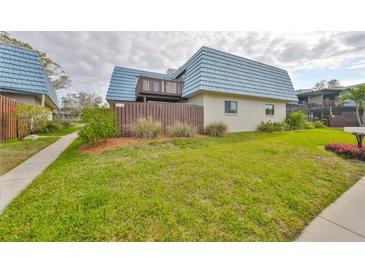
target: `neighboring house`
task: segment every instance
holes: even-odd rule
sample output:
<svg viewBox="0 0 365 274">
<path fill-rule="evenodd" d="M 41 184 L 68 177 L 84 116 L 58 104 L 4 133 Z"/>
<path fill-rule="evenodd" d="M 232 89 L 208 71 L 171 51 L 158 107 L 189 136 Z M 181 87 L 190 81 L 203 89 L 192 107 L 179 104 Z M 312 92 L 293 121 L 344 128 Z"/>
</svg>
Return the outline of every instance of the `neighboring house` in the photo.
<svg viewBox="0 0 365 274">
<path fill-rule="evenodd" d="M 57 96 L 53 87 L 43 69 L 43 67 L 35 51 L 11 45 L 0 43 L 0 95 L 8 97 L 24 104 L 46 106 L 56 111 L 58 108 Z"/>
<path fill-rule="evenodd" d="M 353 101 L 348 101 L 341 105 L 337 101 L 337 99 L 342 92 L 346 89 L 350 88 L 354 88 L 365 85 L 364 83 L 350 86 L 335 88 L 327 88 L 320 90 L 313 90 L 309 89 L 296 91 L 300 105 L 301 104 L 307 105 L 309 114 L 315 118 L 324 119 L 328 119 L 332 115 L 341 115 L 344 113 L 355 113 L 355 105 Z"/>
<path fill-rule="evenodd" d="M 157 101 L 187 103 L 200 105 L 204 107 L 204 127 L 212 122 L 222 121 L 228 125 L 229 131 L 254 131 L 262 121 L 282 122 L 286 117 L 286 102 L 297 101 L 297 97 L 287 71 L 279 68 L 206 47 L 202 47 L 184 64 L 178 70 L 170 69 L 164 74 L 126 68 L 118 66 L 114 68 L 106 98 L 112 108 L 117 103 L 129 101 L 145 101 L 150 102 Z"/>
</svg>

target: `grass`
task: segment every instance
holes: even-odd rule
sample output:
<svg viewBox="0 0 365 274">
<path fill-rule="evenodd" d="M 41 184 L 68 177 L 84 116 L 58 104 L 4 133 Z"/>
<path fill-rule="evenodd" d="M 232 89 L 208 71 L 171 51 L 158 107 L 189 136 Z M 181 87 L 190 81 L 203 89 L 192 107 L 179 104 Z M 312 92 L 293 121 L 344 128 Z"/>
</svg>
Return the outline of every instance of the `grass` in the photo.
<svg viewBox="0 0 365 274">
<path fill-rule="evenodd" d="M 72 124 L 67 128 L 62 128 L 56 131 L 52 132 L 44 133 L 40 133 L 36 135 L 43 136 L 64 136 L 73 132 L 79 129 L 83 125 L 77 124 Z"/>
<path fill-rule="evenodd" d="M 56 137 L 50 137 L 48 138 L 41 138 L 33 141 L 29 139 L 26 139 L 22 141 L 14 140 L 10 140 L 0 144 L 0 176 L 4 174 L 12 169 L 24 161 L 44 148 L 59 139 Z"/>
<path fill-rule="evenodd" d="M 17 198 L 13 201 L 0 217 L 0 241 L 287 241 L 294 240 L 307 224 L 322 210 L 338 197 L 364 174 L 365 166 L 359 162 L 345 160 L 324 150 L 323 146 L 328 143 L 355 143 L 353 135 L 338 130 L 324 129 L 314 129 L 303 131 L 272 133 L 238 133 L 219 138 L 188 139 L 119 148 L 99 154 L 82 154 L 78 152 L 79 141 L 75 141 L 62 155 Z"/>
</svg>

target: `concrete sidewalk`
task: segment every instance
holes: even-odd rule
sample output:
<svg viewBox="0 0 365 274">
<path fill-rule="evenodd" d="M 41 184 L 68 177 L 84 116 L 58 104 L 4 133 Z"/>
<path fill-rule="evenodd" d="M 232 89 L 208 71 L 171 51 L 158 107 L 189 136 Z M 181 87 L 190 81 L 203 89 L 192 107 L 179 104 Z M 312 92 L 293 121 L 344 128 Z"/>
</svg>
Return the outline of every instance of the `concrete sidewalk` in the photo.
<svg viewBox="0 0 365 274">
<path fill-rule="evenodd" d="M 305 229 L 296 241 L 315 242 L 365 242 L 365 177 L 364 177 L 347 191 L 332 204 L 319 214 Z"/>
<path fill-rule="evenodd" d="M 54 161 L 58 158 L 58 157 L 77 137 L 77 132 L 75 132 L 63 137 L 59 140 L 55 142 L 31 157 L 18 166 L 7 173 L 0 177 L 0 213 L 4 210 L 9 203 L 23 190 L 39 175 Z"/>
</svg>

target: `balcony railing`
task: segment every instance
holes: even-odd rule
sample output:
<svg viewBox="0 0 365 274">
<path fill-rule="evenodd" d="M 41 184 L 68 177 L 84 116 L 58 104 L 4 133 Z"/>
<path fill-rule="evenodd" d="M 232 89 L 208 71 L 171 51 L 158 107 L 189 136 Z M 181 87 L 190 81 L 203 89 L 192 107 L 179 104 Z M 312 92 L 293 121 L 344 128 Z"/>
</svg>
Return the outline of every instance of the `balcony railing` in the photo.
<svg viewBox="0 0 365 274">
<path fill-rule="evenodd" d="M 308 107 L 334 107 L 338 105 L 336 101 L 337 100 L 324 100 L 320 103 L 307 103 Z"/>
<path fill-rule="evenodd" d="M 168 97 L 181 97 L 182 93 L 182 88 L 183 82 L 180 81 L 166 80 L 142 76 L 139 76 L 137 81 L 136 88 L 136 93 L 137 97 L 143 96 L 147 96 Z"/>
</svg>

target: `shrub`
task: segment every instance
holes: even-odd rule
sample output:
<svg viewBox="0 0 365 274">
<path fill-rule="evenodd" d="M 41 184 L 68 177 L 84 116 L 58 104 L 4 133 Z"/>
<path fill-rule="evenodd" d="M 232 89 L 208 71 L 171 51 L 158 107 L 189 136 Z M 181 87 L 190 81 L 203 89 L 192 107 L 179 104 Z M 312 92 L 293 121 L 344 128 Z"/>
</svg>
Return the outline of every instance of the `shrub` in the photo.
<svg viewBox="0 0 365 274">
<path fill-rule="evenodd" d="M 40 132 L 46 128 L 49 121 L 48 119 L 52 112 L 47 108 L 36 105 L 18 105 L 15 109 L 14 113 L 17 120 L 18 128 L 18 132 L 25 132 L 29 131 L 32 133 Z"/>
<path fill-rule="evenodd" d="M 286 125 L 284 123 L 276 122 L 267 121 L 267 122 L 262 121 L 260 125 L 258 127 L 258 131 L 265 132 L 277 132 L 282 131 L 286 129 Z"/>
<path fill-rule="evenodd" d="M 312 122 L 306 121 L 305 120 L 303 127 L 305 129 L 313 129 L 314 128 L 314 124 Z"/>
<path fill-rule="evenodd" d="M 313 124 L 314 128 L 325 128 L 326 126 L 320 121 L 315 121 Z"/>
<path fill-rule="evenodd" d="M 72 124 L 68 121 L 62 121 L 61 123 L 64 129 L 65 128 L 66 129 L 70 127 L 71 125 Z"/>
<path fill-rule="evenodd" d="M 196 128 L 189 125 L 178 122 L 179 123 L 177 123 L 168 129 L 168 134 L 172 137 L 189 137 L 193 136 L 197 132 Z"/>
<path fill-rule="evenodd" d="M 289 129 L 293 130 L 302 129 L 304 128 L 307 116 L 306 115 L 306 114 L 300 111 L 296 111 L 289 114 L 289 115 L 287 118 L 286 122 L 288 125 Z"/>
<path fill-rule="evenodd" d="M 82 112 L 82 121 L 88 124 L 79 130 L 79 137 L 82 143 L 87 145 L 96 143 L 104 140 L 117 134 L 117 127 L 115 121 L 115 115 L 113 111 L 109 109 L 101 108 L 92 108 L 88 109 L 84 109 Z"/>
<path fill-rule="evenodd" d="M 365 161 L 365 148 L 358 148 L 357 145 L 349 144 L 330 144 L 325 146 L 325 150 L 334 152 L 337 154 L 346 158 L 355 159 Z"/>
<path fill-rule="evenodd" d="M 70 127 L 70 122 L 66 121 L 58 122 L 52 121 L 48 121 L 46 126 L 43 128 L 37 131 L 37 133 L 45 133 L 54 132 L 60 129 L 66 129 Z"/>
<path fill-rule="evenodd" d="M 62 125 L 58 123 L 52 121 L 48 121 L 45 127 L 37 131 L 37 133 L 41 133 L 54 132 L 62 128 Z"/>
<path fill-rule="evenodd" d="M 206 134 L 210 136 L 223 136 L 226 134 L 227 130 L 227 125 L 222 122 L 216 122 L 208 125 L 205 129 Z"/>
<path fill-rule="evenodd" d="M 135 124 L 132 125 L 132 135 L 141 138 L 155 138 L 159 136 L 162 132 L 162 126 L 160 122 L 158 122 L 154 121 L 150 118 L 146 119 L 142 119 L 138 120 Z"/>
</svg>

